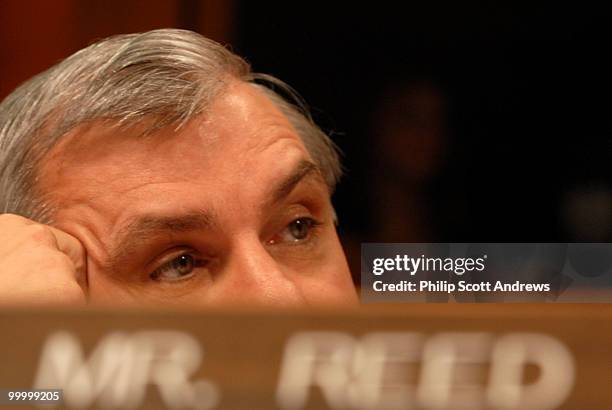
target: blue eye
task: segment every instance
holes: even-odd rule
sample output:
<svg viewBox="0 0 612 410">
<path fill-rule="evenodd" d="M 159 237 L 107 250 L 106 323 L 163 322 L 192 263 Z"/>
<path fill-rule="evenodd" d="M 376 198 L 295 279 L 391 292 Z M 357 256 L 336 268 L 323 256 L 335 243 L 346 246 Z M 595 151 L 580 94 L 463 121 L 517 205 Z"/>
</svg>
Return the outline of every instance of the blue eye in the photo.
<svg viewBox="0 0 612 410">
<path fill-rule="evenodd" d="M 161 281 L 177 281 L 189 278 L 193 275 L 195 267 L 202 265 L 202 261 L 198 261 L 191 254 L 182 254 L 163 265 L 150 274 L 151 279 Z"/>
<path fill-rule="evenodd" d="M 294 220 L 289 223 L 278 236 L 269 241 L 273 244 L 280 242 L 300 242 L 308 240 L 312 234 L 313 229 L 320 225 L 320 223 L 309 217 L 302 217 Z"/>
<path fill-rule="evenodd" d="M 301 219 L 297 219 L 289 224 L 287 228 L 291 236 L 296 240 L 301 240 L 305 239 L 308 235 L 314 223 L 313 219 L 307 218 L 303 218 Z"/>
</svg>

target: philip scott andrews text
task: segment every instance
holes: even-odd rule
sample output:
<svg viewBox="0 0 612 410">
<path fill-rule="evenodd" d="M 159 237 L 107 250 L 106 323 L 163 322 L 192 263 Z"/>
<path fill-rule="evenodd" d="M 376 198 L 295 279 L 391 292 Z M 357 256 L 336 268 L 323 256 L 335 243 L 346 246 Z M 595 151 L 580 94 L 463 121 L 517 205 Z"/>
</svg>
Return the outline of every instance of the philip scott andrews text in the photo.
<svg viewBox="0 0 612 410">
<path fill-rule="evenodd" d="M 462 280 L 455 284 L 448 281 L 439 280 L 435 281 L 422 280 L 417 283 L 404 280 L 397 283 L 385 283 L 381 280 L 373 282 L 373 290 L 377 292 L 444 292 L 448 293 L 459 292 L 546 292 L 550 291 L 550 284 L 546 283 L 522 283 L 518 281 L 511 283 L 504 283 L 499 281 L 492 282 L 484 281 L 477 283 L 473 283 Z"/>
</svg>

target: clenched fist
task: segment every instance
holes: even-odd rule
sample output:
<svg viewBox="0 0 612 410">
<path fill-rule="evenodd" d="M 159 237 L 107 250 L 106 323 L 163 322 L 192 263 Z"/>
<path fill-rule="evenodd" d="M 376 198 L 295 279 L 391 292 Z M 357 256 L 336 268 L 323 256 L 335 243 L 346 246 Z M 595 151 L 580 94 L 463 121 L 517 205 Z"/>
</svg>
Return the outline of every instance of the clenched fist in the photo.
<svg viewBox="0 0 612 410">
<path fill-rule="evenodd" d="M 85 250 L 79 240 L 64 232 L 49 226 L 41 224 L 19 216 L 10 214 L 0 214 L 0 305 L 55 305 L 62 304 L 67 305 L 82 304 L 86 303 L 87 285 Z"/>
</svg>

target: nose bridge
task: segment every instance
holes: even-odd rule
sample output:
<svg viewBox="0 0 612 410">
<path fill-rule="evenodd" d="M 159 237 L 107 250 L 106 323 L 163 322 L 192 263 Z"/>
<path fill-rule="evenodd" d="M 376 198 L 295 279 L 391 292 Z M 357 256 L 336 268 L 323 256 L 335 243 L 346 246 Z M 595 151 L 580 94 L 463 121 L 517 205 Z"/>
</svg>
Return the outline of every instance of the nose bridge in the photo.
<svg viewBox="0 0 612 410">
<path fill-rule="evenodd" d="M 281 305 L 298 305 L 305 304 L 305 300 L 299 288 L 283 268 L 272 256 L 256 235 L 245 235 L 237 239 L 236 237 L 221 277 L 218 283 L 217 298 L 242 304 Z"/>
</svg>

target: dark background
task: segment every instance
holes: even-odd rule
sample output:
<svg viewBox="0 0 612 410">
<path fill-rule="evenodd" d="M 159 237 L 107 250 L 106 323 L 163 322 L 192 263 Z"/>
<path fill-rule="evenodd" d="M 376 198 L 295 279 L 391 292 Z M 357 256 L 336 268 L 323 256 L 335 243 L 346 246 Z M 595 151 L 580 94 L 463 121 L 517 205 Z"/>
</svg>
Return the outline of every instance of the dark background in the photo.
<svg viewBox="0 0 612 410">
<path fill-rule="evenodd" d="M 4 97 L 20 82 L 80 48 L 107 35 L 166 27 L 190 28 L 225 44 L 252 63 L 254 70 L 275 75 L 295 87 L 308 102 L 318 123 L 331 134 L 343 152 L 346 173 L 334 199 L 340 219 L 340 230 L 352 260 L 361 241 L 434 242 L 551 242 L 612 240 L 611 103 L 612 80 L 610 12 L 575 5 L 571 8 L 521 8 L 513 3 L 437 2 L 405 2 L 402 7 L 376 2 L 329 5 L 310 2 L 269 2 L 172 0 L 166 1 L 95 1 L 59 0 L 46 2 L 30 0 L 0 2 L 0 97 Z"/>
</svg>

